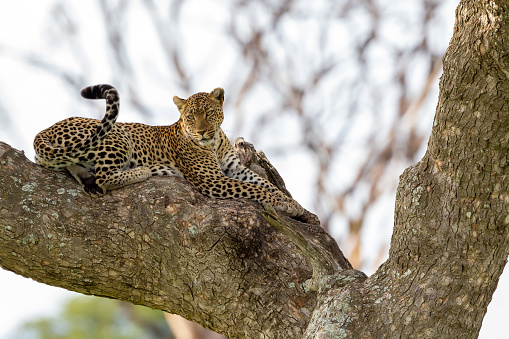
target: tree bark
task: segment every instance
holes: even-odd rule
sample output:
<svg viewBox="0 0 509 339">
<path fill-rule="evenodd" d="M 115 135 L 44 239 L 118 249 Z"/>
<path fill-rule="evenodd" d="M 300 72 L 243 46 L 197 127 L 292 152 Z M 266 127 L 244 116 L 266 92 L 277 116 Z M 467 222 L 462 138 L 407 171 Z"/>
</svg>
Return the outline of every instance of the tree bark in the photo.
<svg viewBox="0 0 509 339">
<path fill-rule="evenodd" d="M 0 265 L 4 268 L 41 282 L 82 293 L 118 299 L 178 314 L 232 338 L 255 338 L 264 335 L 271 337 L 300 337 L 316 302 L 314 293 L 302 289 L 303 283 L 312 276 L 311 267 L 291 242 L 269 225 L 259 213 L 259 204 L 250 201 L 222 200 L 206 198 L 184 179 L 175 177 L 154 177 L 142 183 L 113 191 L 102 198 L 95 199 L 87 196 L 70 176 L 42 168 L 27 160 L 21 153 L 0 142 Z"/>
<path fill-rule="evenodd" d="M 401 176 L 396 198 L 394 231 L 392 236 L 389 259 L 365 282 L 348 285 L 318 296 L 318 302 L 305 337 L 322 337 L 399 338 L 477 338 L 488 305 L 509 255 L 509 165 L 508 161 L 509 141 L 509 53 L 509 5 L 507 1 L 461 1 L 456 12 L 457 18 L 453 37 L 444 58 L 444 71 L 440 83 L 440 95 L 427 152 L 420 162 L 406 170 Z"/>
<path fill-rule="evenodd" d="M 209 199 L 203 196 L 182 178 L 159 177 L 112 192 L 100 199 L 86 197 L 68 176 L 38 167 L 6 144 L 0 144 L 0 267 L 39 281 L 83 293 L 119 299 L 178 314 L 232 338 L 475 338 L 509 254 L 509 111 L 508 107 L 509 91 L 509 4 L 505 1 L 462 1 L 458 6 L 454 35 L 444 59 L 444 71 L 440 84 L 440 97 L 427 152 L 422 160 L 401 174 L 395 209 L 395 223 L 388 260 L 368 279 L 350 267 L 328 235 L 312 226 L 292 221 L 250 201 Z"/>
</svg>

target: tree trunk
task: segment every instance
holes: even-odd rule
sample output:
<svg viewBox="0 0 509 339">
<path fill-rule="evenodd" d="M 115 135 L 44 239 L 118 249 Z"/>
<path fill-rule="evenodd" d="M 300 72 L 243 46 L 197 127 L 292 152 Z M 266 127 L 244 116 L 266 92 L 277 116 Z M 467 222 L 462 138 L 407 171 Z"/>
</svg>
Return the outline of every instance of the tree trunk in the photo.
<svg viewBox="0 0 509 339">
<path fill-rule="evenodd" d="M 307 332 L 307 337 L 316 337 L 318 333 L 330 333 L 334 339 L 341 334 L 345 337 L 410 338 L 474 338 L 478 336 L 482 321 L 509 254 L 509 175 L 508 157 L 509 143 L 509 112 L 508 108 L 509 88 L 509 3 L 505 1 L 462 1 L 458 7 L 454 35 L 444 58 L 444 72 L 440 82 L 440 95 L 427 152 L 420 162 L 406 170 L 400 178 L 396 201 L 394 230 L 391 243 L 389 259 L 365 282 L 331 290 L 328 294 L 318 297 L 318 304 Z"/>
<path fill-rule="evenodd" d="M 444 59 L 444 72 L 440 84 L 440 97 L 427 152 L 423 159 L 402 174 L 397 194 L 394 231 L 388 260 L 368 279 L 351 268 L 325 234 L 312 226 L 291 221 L 268 210 L 260 215 L 261 207 L 253 202 L 205 198 L 182 178 L 159 177 L 109 193 L 104 198 L 94 199 L 87 197 L 68 176 L 38 167 L 8 145 L 0 144 L 0 267 L 39 281 L 83 293 L 119 299 L 178 314 L 232 338 L 475 338 L 508 256 L 509 224 L 509 84 L 509 5 L 507 1 L 463 1 L 459 4 L 454 35 Z"/>
</svg>

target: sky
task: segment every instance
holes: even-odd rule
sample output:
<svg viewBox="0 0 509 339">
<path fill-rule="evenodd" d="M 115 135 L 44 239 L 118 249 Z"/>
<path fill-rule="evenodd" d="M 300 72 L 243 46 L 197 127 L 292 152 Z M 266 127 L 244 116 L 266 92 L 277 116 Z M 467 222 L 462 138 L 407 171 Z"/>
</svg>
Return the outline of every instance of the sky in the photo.
<svg viewBox="0 0 509 339">
<path fill-rule="evenodd" d="M 0 1 L 0 101 L 0 139 L 25 152 L 29 158 L 33 158 L 32 141 L 37 132 L 55 122 L 73 115 L 87 116 L 96 118 L 101 116 L 104 105 L 77 100 L 62 82 L 41 69 L 30 67 L 19 61 L 20 56 L 32 55 L 41 56 L 49 55 L 53 52 L 47 48 L 49 37 L 54 36 L 47 24 L 48 13 L 55 9 L 53 0 L 31 0 Z M 207 27 L 215 27 L 223 21 L 227 13 L 213 2 L 188 1 L 184 10 L 185 35 L 181 39 L 192 52 L 185 55 L 188 65 L 199 74 L 209 63 L 210 53 L 202 53 L 203 50 L 214 50 L 214 46 L 221 45 L 221 65 L 210 68 L 192 86 L 210 90 L 227 82 L 229 77 L 235 77 L 233 51 L 217 35 L 215 30 Z M 8 339 L 11 331 L 25 321 L 35 317 L 54 313 L 65 299 L 77 294 L 62 289 L 44 285 L 0 269 L 0 339 Z M 86 67 L 91 83 L 102 83 L 114 73 L 100 59 L 109 57 L 106 51 L 100 47 L 105 37 L 99 35 L 101 20 L 94 6 L 83 5 L 88 2 L 69 1 L 85 28 L 80 36 L 87 46 L 97 46 L 83 52 L 94 62 Z M 154 124 L 163 124 L 177 119 L 178 115 L 170 100 L 174 94 L 185 97 L 187 93 L 181 93 L 167 78 L 174 81 L 173 74 L 161 72 L 157 78 L 158 88 L 149 82 L 155 77 L 140 77 L 141 88 L 148 88 L 144 94 L 154 98 L 149 108 L 156 113 L 143 122 Z M 507 306 L 509 302 L 509 275 L 506 271 L 501 279 L 483 323 L 480 338 L 496 338 L 506 333 Z M 131 36 L 141 58 L 133 61 L 135 67 L 151 70 L 155 73 L 162 68 L 162 60 L 151 58 L 151 46 L 155 43 L 156 33 L 147 26 L 134 27 Z M 305 156 L 297 155 L 287 163 L 278 160 L 277 168 L 283 175 L 292 194 L 306 206 L 305 197 L 309 195 L 300 184 L 300 178 L 293 176 L 291 169 L 295 163 L 306 162 Z M 79 73 L 81 67 L 61 49 L 57 63 Z M 119 121 L 135 121 L 140 119 L 139 115 L 124 109 Z M 454 5 L 447 9 L 451 19 L 447 31 L 448 36 L 452 36 Z M 237 132 L 231 119 L 225 118 L 225 128 L 231 132 Z M 193 50 L 188 42 L 198 40 L 201 50 Z M 381 237 L 390 238 L 390 229 L 377 232 Z M 294 27 L 291 31 L 299 38 L 303 28 Z M 214 13 L 205 20 L 196 13 Z M 9 117 L 1 116 L 2 108 L 8 108 Z M 304 175 L 312 176 L 312 170 L 303 168 Z M 387 202 L 387 206 L 393 206 L 392 196 Z M 58 51 L 59 41 L 52 42 Z M 147 18 L 131 18 L 142 22 Z M 434 85 L 438 91 L 438 82 Z"/>
</svg>

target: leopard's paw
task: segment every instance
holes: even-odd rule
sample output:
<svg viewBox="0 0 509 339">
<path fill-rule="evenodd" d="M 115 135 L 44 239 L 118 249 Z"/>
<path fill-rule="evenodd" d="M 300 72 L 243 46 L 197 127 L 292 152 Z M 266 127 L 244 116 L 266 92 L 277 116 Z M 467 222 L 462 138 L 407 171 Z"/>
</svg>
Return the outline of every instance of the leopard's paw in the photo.
<svg viewBox="0 0 509 339">
<path fill-rule="evenodd" d="M 99 197 L 105 194 L 106 194 L 106 190 L 95 183 L 95 177 L 92 177 L 87 179 L 82 182 L 83 186 L 83 191 L 93 197 Z"/>
<path fill-rule="evenodd" d="M 278 205 L 274 206 L 276 210 L 282 211 L 287 213 L 294 217 L 297 217 L 302 215 L 305 213 L 305 209 L 296 201 L 292 199 L 285 196 L 285 197 L 279 199 Z"/>
</svg>

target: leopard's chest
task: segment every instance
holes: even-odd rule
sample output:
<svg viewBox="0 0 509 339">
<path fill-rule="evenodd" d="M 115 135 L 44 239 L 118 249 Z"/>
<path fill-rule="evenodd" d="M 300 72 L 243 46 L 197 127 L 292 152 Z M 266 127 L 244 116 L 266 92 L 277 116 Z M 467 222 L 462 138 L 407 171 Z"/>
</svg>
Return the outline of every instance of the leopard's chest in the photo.
<svg viewBox="0 0 509 339">
<path fill-rule="evenodd" d="M 198 143 L 183 135 L 178 135 L 175 139 L 176 142 L 173 151 L 175 162 L 179 168 L 184 173 L 190 173 L 190 172 L 203 174 L 208 173 L 217 173 L 219 169 L 219 164 L 217 144 L 217 140 L 202 144 L 203 143 Z"/>
</svg>

